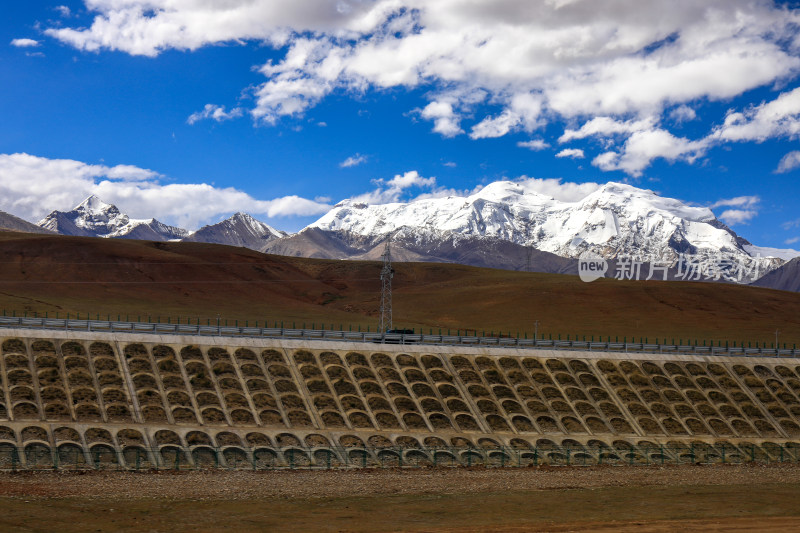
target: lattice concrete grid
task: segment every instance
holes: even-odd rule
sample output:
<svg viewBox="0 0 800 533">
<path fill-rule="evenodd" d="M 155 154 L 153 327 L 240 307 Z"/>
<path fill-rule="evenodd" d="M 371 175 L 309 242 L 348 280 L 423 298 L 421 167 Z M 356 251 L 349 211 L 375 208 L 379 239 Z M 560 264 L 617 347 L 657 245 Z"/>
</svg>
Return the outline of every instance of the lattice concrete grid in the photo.
<svg viewBox="0 0 800 533">
<path fill-rule="evenodd" d="M 341 342 L 0 329 L 0 467 L 33 467 L 38 460 L 49 465 L 50 455 L 33 453 L 38 449 L 56 451 L 62 459 L 89 463 L 101 455 L 120 467 L 140 466 L 161 467 L 172 465 L 178 455 L 189 466 L 236 463 L 273 465 L 287 463 L 314 465 L 323 460 L 340 464 L 379 462 L 381 453 L 400 454 L 405 463 L 431 461 L 431 448 L 451 449 L 451 462 L 464 464 L 466 456 L 487 459 L 497 449 L 522 451 L 552 447 L 620 450 L 665 446 L 672 455 L 689 448 L 705 450 L 705 457 L 715 457 L 715 450 L 726 449 L 729 458 L 744 455 L 746 449 L 769 455 L 771 447 L 796 455 L 800 436 L 800 359 L 614 353 L 443 346 L 387 345 Z M 11 459 L 11 449 L 23 451 Z"/>
</svg>

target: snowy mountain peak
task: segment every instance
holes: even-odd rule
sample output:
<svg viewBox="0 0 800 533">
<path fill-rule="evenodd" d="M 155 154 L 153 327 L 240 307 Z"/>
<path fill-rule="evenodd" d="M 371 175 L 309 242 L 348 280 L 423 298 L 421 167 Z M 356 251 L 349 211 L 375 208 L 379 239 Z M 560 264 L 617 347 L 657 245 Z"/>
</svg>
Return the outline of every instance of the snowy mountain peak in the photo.
<svg viewBox="0 0 800 533">
<path fill-rule="evenodd" d="M 74 208 L 74 210 L 86 213 L 91 213 L 95 214 L 104 213 L 111 211 L 116 211 L 118 214 L 119 210 L 114 205 L 103 202 L 100 198 L 95 195 L 91 195 Z"/>
<path fill-rule="evenodd" d="M 561 199 L 550 196 L 540 180 L 496 181 L 467 197 L 457 196 L 379 205 L 367 205 L 342 202 L 309 227 L 343 234 L 348 242 L 370 243 L 382 241 L 388 235 L 418 243 L 457 242 L 465 238 L 504 241 L 569 258 L 578 258 L 584 251 L 591 250 L 607 258 L 626 256 L 674 259 L 680 254 L 703 255 L 714 254 L 751 261 L 752 257 L 744 247 L 745 241 L 716 219 L 709 208 L 689 205 L 676 199 L 663 197 L 652 191 L 621 183 L 611 182 L 591 190 L 586 187 Z"/>
<path fill-rule="evenodd" d="M 104 202 L 97 196 L 91 195 L 69 212 L 54 211 L 37 224 L 41 227 L 66 235 L 87 236 L 110 238 L 127 238 L 164 241 L 180 239 L 188 234 L 186 230 L 166 225 L 154 219 L 132 219 L 126 214 L 122 213 L 115 205 Z"/>
<path fill-rule="evenodd" d="M 692 206 L 675 199 L 661 196 L 651 190 L 638 188 L 628 184 L 609 182 L 588 195 L 580 202 L 584 207 L 593 206 L 599 206 L 603 208 L 634 210 L 640 212 L 650 211 L 657 212 L 663 216 L 670 215 L 683 219 L 694 221 L 709 222 L 716 218 L 710 208 Z"/>
</svg>

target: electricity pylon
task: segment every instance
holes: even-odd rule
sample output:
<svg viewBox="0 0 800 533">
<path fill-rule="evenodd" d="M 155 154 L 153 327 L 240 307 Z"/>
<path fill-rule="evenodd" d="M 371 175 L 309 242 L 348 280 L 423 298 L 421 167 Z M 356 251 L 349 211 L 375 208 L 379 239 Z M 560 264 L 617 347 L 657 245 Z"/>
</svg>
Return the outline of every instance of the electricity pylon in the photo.
<svg viewBox="0 0 800 533">
<path fill-rule="evenodd" d="M 392 329 L 392 280 L 394 272 L 391 263 L 391 249 L 390 247 L 391 237 L 389 237 L 386 242 L 385 248 L 382 257 L 383 261 L 383 265 L 380 276 L 382 284 L 381 293 L 379 330 L 383 335 L 388 330 Z"/>
</svg>

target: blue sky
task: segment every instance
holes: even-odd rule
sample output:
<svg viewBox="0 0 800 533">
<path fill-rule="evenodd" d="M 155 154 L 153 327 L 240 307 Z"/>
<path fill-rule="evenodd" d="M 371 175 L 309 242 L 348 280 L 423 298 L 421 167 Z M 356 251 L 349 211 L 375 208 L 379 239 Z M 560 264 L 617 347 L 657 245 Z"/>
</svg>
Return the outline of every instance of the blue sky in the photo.
<svg viewBox="0 0 800 533">
<path fill-rule="evenodd" d="M 53 209 L 67 209 L 93 192 L 135 217 L 150 217 L 191 228 L 220 220 L 237 210 L 247 211 L 281 229 L 295 231 L 316 219 L 339 200 L 372 192 L 396 175 L 416 172 L 420 179 L 390 199 L 409 200 L 420 194 L 459 194 L 498 179 L 526 176 L 577 183 L 623 181 L 712 209 L 741 235 L 762 246 L 800 248 L 800 146 L 800 13 L 795 2 L 719 0 L 661 2 L 606 0 L 481 1 L 453 0 L 231 0 L 225 3 L 190 0 L 90 0 L 67 2 L 8 2 L 0 29 L 0 208 L 34 221 Z"/>
</svg>

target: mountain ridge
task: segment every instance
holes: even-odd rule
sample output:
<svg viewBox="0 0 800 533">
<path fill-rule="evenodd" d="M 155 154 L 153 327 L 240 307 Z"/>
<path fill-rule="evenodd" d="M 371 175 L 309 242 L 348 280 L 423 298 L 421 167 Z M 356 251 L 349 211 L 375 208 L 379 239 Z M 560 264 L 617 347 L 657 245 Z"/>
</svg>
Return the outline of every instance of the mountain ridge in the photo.
<svg viewBox="0 0 800 533">
<path fill-rule="evenodd" d="M 353 199 L 345 200 L 297 233 L 286 233 L 241 212 L 192 232 L 163 224 L 155 219 L 138 220 L 121 213 L 118 208 L 92 195 L 69 212 L 54 211 L 38 224 L 42 227 L 66 235 L 170 241 L 204 242 L 240 246 L 259 251 L 290 256 L 361 260 L 378 258 L 387 239 L 392 240 L 396 260 L 450 262 L 486 267 L 544 272 L 575 273 L 578 257 L 589 251 L 607 260 L 634 258 L 647 262 L 664 261 L 674 264 L 682 256 L 738 266 L 746 271 L 764 273 L 775 269 L 800 252 L 754 246 L 714 216 L 709 208 L 690 205 L 628 184 L 610 182 L 579 198 L 559 199 L 539 192 L 532 180 L 496 181 L 467 196 L 449 196 L 373 205 Z M 723 280 L 738 281 L 732 267 L 722 273 Z"/>
</svg>

